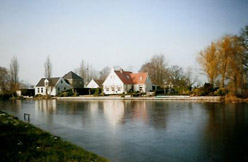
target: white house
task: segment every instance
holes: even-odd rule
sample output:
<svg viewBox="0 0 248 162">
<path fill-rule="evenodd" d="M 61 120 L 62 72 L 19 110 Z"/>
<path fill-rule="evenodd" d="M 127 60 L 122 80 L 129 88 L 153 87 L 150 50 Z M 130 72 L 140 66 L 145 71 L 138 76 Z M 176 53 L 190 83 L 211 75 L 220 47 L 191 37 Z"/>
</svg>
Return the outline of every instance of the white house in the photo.
<svg viewBox="0 0 248 162">
<path fill-rule="evenodd" d="M 37 85 L 35 87 L 35 95 L 39 95 L 37 94 L 44 95 L 50 95 L 55 96 L 59 93 L 67 90 L 72 89 L 72 86 L 67 83 L 63 78 L 64 77 L 56 77 L 54 78 L 41 78 Z"/>
<path fill-rule="evenodd" d="M 112 69 L 110 73 L 106 79 L 103 84 L 103 92 L 106 94 L 118 94 L 127 93 L 130 91 L 137 92 L 135 91 L 144 92 L 148 92 L 152 90 L 152 83 L 148 75 L 148 73 L 134 73 L 127 71 L 122 70 L 124 69 L 116 70 Z"/>
<path fill-rule="evenodd" d="M 87 88 L 92 88 L 93 89 L 97 88 L 101 88 L 102 86 L 103 81 L 101 80 L 96 80 L 92 79 L 87 86 Z"/>
</svg>

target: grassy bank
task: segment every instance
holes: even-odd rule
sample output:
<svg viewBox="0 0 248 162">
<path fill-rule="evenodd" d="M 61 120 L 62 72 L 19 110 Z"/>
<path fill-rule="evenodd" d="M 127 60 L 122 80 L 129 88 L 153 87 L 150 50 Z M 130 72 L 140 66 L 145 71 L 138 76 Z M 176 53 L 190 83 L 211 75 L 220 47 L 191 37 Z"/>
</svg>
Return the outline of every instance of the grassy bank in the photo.
<svg viewBox="0 0 248 162">
<path fill-rule="evenodd" d="M 87 161 L 91 162 L 96 161 L 107 161 L 107 160 L 93 153 L 88 152 L 81 148 L 68 142 L 62 140 L 58 137 L 52 135 L 46 132 L 27 123 L 21 121 L 16 118 L 5 113 L 0 111 L 0 161 L 50 161 L 69 161 L 73 162 L 80 161 Z"/>
</svg>

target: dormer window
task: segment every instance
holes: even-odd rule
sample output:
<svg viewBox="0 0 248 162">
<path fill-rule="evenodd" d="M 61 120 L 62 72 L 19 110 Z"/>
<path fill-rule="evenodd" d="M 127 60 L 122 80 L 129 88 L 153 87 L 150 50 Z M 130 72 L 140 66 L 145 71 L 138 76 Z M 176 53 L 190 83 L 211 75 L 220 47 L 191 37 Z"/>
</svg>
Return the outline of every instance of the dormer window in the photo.
<svg viewBox="0 0 248 162">
<path fill-rule="evenodd" d="M 144 79 L 142 78 L 144 77 L 140 77 L 140 80 Z"/>
<path fill-rule="evenodd" d="M 130 76 L 127 75 L 127 77 L 126 75 L 127 79 L 130 79 Z"/>
<path fill-rule="evenodd" d="M 49 82 L 48 79 L 45 79 L 44 84 L 47 88 L 49 86 Z"/>
</svg>

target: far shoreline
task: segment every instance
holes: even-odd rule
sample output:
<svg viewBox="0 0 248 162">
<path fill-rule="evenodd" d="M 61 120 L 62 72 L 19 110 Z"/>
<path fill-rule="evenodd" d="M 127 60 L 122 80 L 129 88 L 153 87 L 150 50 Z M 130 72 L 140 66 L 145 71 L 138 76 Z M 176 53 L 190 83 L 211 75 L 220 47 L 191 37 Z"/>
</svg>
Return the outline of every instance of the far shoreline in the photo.
<svg viewBox="0 0 248 162">
<path fill-rule="evenodd" d="M 149 97 L 145 96 L 135 97 L 131 97 L 130 95 L 126 95 L 125 97 L 119 95 L 105 96 L 98 96 L 88 95 L 86 96 L 78 96 L 58 97 L 57 96 L 51 97 L 53 96 L 47 97 L 46 96 L 40 97 L 28 97 L 24 96 L 21 98 L 13 98 L 11 99 L 18 100 L 26 100 L 24 99 L 31 100 L 51 100 L 53 99 L 61 101 L 92 101 L 111 100 L 130 101 L 171 101 L 190 102 L 203 102 L 222 103 L 248 103 L 248 98 L 239 98 L 235 96 L 195 96 L 183 95 L 153 96 Z"/>
<path fill-rule="evenodd" d="M 212 102 L 222 102 L 224 101 L 224 97 L 222 96 L 183 96 L 177 95 L 179 96 L 164 96 L 146 97 L 135 97 L 127 96 L 123 97 L 119 96 L 88 96 L 64 97 L 52 97 L 53 99 L 65 101 L 82 101 L 99 100 L 125 100 L 138 101 L 142 101 L 146 100 L 151 101 L 193 101 Z"/>
</svg>

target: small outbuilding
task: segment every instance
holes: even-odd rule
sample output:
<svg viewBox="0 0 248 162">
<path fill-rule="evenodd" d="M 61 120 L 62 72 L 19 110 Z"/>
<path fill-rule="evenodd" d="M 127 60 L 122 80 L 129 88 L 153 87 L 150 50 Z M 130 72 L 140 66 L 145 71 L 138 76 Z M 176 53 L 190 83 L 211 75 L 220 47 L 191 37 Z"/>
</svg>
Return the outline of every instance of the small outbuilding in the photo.
<svg viewBox="0 0 248 162">
<path fill-rule="evenodd" d="M 102 88 L 102 86 L 103 80 L 96 80 L 92 79 L 87 86 L 87 88 L 94 89 L 98 88 Z"/>
</svg>

